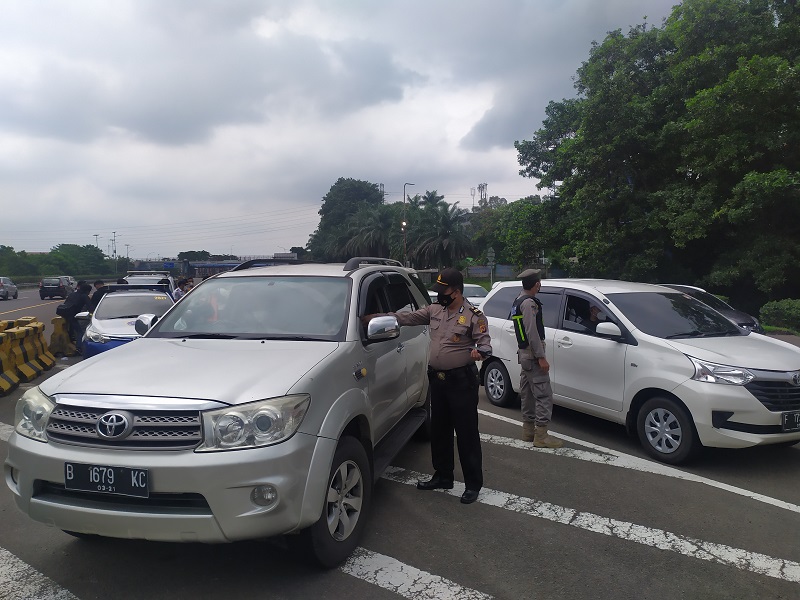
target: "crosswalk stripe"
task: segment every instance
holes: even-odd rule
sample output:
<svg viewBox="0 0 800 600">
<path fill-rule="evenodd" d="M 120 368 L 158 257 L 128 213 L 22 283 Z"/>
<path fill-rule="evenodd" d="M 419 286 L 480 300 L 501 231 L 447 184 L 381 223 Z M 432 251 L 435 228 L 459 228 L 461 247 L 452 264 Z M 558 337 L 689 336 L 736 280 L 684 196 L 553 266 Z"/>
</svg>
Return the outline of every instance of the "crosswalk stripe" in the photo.
<svg viewBox="0 0 800 600">
<path fill-rule="evenodd" d="M 78 600 L 76 596 L 69 592 L 5 549 L 0 547 L 0 598 L 7 600 Z"/>
<path fill-rule="evenodd" d="M 550 521 L 664 550 L 675 552 L 689 557 L 716 563 L 790 582 L 800 583 L 800 563 L 693 538 L 679 534 L 622 521 L 549 503 L 490 489 L 483 488 L 477 502 Z M 391 466 L 384 473 L 382 477 L 388 480 L 414 486 L 419 479 L 429 479 L 431 475 Z M 452 490 L 435 490 L 455 496 L 460 496 L 464 489 L 463 483 L 457 483 Z"/>
<path fill-rule="evenodd" d="M 494 597 L 478 591 L 461 586 L 449 580 L 418 569 L 387 556 L 358 547 L 340 569 L 345 573 L 358 578 L 409 599 L 464 600 L 490 600 Z"/>
<path fill-rule="evenodd" d="M 550 434 L 571 443 L 592 449 L 600 454 L 569 448 L 552 449 L 536 448 L 531 444 L 515 438 L 508 438 L 481 434 L 481 440 L 488 442 L 538 452 L 556 455 L 664 476 L 702 484 L 800 514 L 800 509 L 798 505 L 691 473 L 663 464 L 640 458 L 549 430 Z M 479 414 L 505 422 L 522 426 L 522 422 L 505 416 L 479 410 Z"/>
</svg>

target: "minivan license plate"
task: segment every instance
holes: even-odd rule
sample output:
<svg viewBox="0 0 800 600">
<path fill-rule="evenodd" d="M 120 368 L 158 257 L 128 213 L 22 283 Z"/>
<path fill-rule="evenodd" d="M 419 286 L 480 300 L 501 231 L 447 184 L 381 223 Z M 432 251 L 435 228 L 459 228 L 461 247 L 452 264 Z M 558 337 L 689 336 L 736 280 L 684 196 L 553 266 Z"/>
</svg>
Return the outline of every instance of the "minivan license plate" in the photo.
<svg viewBox="0 0 800 600">
<path fill-rule="evenodd" d="M 65 467 L 65 488 L 71 490 L 139 497 L 149 497 L 148 470 L 124 467 L 75 463 L 66 462 Z"/>
<path fill-rule="evenodd" d="M 800 411 L 794 411 L 790 412 L 786 412 L 782 413 L 782 432 L 789 432 L 800 431 Z"/>
</svg>

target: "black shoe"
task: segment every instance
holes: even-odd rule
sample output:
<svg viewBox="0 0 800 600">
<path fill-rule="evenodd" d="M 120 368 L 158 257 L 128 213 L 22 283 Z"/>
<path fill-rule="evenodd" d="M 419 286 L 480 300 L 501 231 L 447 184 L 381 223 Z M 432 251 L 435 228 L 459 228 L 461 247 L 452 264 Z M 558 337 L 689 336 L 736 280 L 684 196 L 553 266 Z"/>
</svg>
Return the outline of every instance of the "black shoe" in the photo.
<svg viewBox="0 0 800 600">
<path fill-rule="evenodd" d="M 472 490 L 468 489 L 464 491 L 461 497 L 461 503 L 466 504 L 470 504 L 474 502 L 478 499 L 479 494 L 479 490 Z"/>
<path fill-rule="evenodd" d="M 453 479 L 447 479 L 437 474 L 435 474 L 429 481 L 417 481 L 417 489 L 422 490 L 445 489 L 452 489 L 454 485 Z"/>
</svg>

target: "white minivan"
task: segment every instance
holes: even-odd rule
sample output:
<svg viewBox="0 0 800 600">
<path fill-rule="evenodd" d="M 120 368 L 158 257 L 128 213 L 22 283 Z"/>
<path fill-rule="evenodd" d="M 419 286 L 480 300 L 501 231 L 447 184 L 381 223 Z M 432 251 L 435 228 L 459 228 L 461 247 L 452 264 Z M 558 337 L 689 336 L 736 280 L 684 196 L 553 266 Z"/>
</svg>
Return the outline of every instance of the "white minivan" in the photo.
<svg viewBox="0 0 800 600">
<path fill-rule="evenodd" d="M 547 358 L 551 366 L 550 375 L 556 404 L 626 425 L 630 433 L 636 432 L 645 450 L 656 459 L 673 464 L 683 462 L 705 446 L 731 448 L 776 444 L 788 446 L 800 443 L 800 348 L 741 328 L 705 304 L 684 293 L 661 286 L 619 281 L 584 279 L 546 279 L 537 295 L 543 306 Z M 517 343 L 509 313 L 513 302 L 522 290 L 519 280 L 496 284 L 481 306 L 488 319 L 494 355 L 482 365 L 481 374 L 487 396 L 494 405 L 508 406 L 519 389 L 520 369 L 517 359 Z"/>
</svg>

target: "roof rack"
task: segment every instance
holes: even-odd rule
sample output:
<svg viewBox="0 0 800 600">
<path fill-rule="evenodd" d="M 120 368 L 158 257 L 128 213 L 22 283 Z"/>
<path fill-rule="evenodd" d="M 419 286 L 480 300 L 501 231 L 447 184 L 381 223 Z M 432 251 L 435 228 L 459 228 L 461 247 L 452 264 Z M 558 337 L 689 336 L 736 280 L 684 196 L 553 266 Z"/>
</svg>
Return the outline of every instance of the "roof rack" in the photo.
<svg viewBox="0 0 800 600">
<path fill-rule="evenodd" d="M 353 257 L 346 262 L 343 269 L 345 271 L 352 271 L 358 269 L 363 264 L 370 264 L 402 267 L 403 265 L 399 261 L 392 259 L 377 257 Z"/>
<path fill-rule="evenodd" d="M 170 272 L 167 270 L 159 270 L 161 271 L 153 270 L 149 270 L 147 271 L 127 271 L 126 276 L 137 275 L 135 276 L 144 275 L 155 275 L 170 276 Z"/>
<path fill-rule="evenodd" d="M 291 265 L 308 264 L 314 262 L 294 259 L 270 258 L 263 258 L 261 259 L 253 259 L 242 263 L 229 270 L 232 271 L 238 271 L 258 267 L 282 265 L 290 264 Z"/>
</svg>

